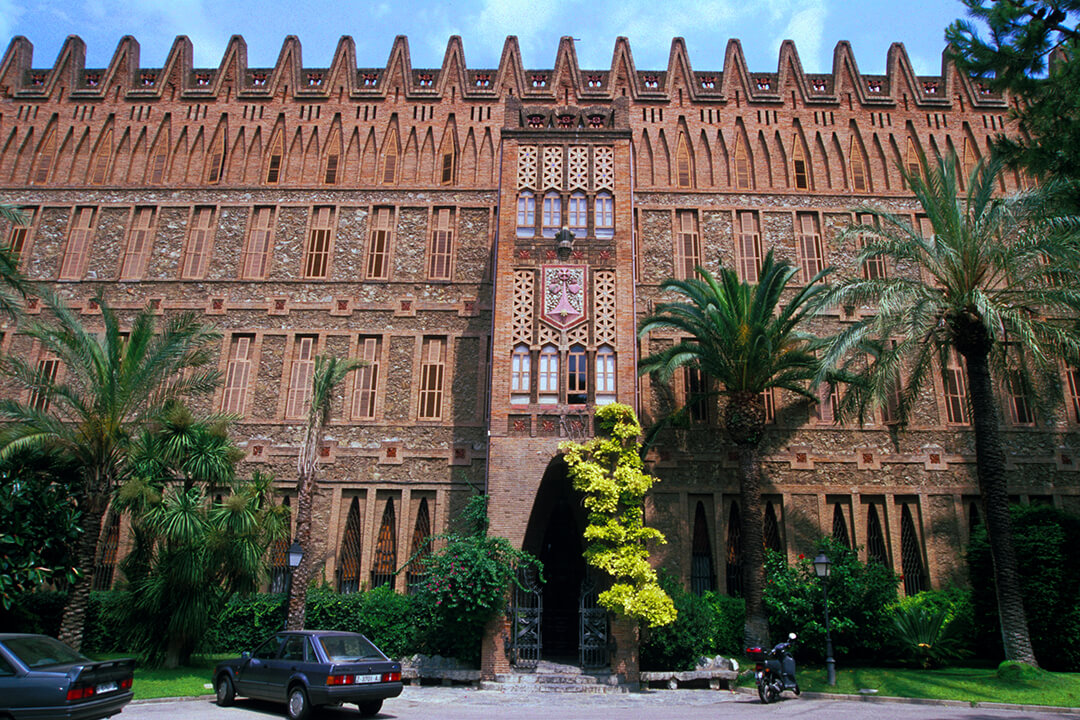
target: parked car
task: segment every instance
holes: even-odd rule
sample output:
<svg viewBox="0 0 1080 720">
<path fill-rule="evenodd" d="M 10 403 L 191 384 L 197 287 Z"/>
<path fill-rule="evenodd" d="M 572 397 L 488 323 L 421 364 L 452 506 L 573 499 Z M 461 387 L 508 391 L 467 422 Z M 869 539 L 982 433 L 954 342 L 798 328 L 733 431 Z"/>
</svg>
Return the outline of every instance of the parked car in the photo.
<svg viewBox="0 0 1080 720">
<path fill-rule="evenodd" d="M 0 634 L 0 717 L 21 720 L 25 718 L 47 718 L 51 720 L 96 720 L 118 714 L 133 697 L 132 687 L 135 662 L 132 658 L 94 662 L 56 639 L 44 635 L 24 634 Z"/>
<path fill-rule="evenodd" d="M 277 633 L 252 651 L 242 653 L 240 658 L 220 662 L 215 669 L 214 682 L 217 705 L 230 706 L 237 695 L 286 703 L 288 716 L 293 720 L 304 720 L 318 707 L 355 703 L 364 717 L 377 715 L 384 699 L 398 696 L 402 692 L 401 665 L 390 660 L 362 634 L 333 631 L 298 631 Z"/>
</svg>

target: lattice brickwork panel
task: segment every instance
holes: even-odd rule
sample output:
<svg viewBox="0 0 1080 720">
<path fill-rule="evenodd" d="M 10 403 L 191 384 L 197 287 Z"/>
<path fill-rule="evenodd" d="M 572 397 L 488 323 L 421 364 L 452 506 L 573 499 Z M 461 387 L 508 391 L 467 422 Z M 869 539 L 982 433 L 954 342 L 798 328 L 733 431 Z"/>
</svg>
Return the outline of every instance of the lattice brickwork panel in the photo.
<svg viewBox="0 0 1080 720">
<path fill-rule="evenodd" d="M 551 344 L 558 346 L 561 340 L 560 331 L 556 328 L 545 323 L 540 323 L 539 330 L 538 344 L 542 346 Z"/>
<path fill-rule="evenodd" d="M 583 146 L 575 146 L 569 148 L 568 155 L 568 179 L 569 189 L 573 190 L 577 189 L 588 190 L 588 149 Z"/>
<path fill-rule="evenodd" d="M 616 314 L 615 273 L 611 271 L 595 271 L 594 276 L 595 332 L 595 342 L 597 346 L 604 344 L 615 345 L 616 339 Z"/>
<path fill-rule="evenodd" d="M 537 176 L 537 172 L 538 150 L 536 146 L 520 146 L 518 157 L 518 174 L 517 185 L 518 189 L 528 189 L 535 188 Z"/>
<path fill-rule="evenodd" d="M 519 270 L 514 272 L 514 290 L 512 314 L 512 342 L 515 346 L 520 343 L 531 345 L 533 334 L 532 330 L 533 318 L 535 274 L 529 270 Z"/>
<path fill-rule="evenodd" d="M 598 147 L 594 149 L 594 182 L 596 190 L 606 190 L 613 191 L 614 187 L 614 167 L 613 148 L 609 147 Z"/>
<path fill-rule="evenodd" d="M 542 189 L 562 189 L 563 162 L 563 151 L 561 147 L 544 147 L 543 153 Z"/>
<path fill-rule="evenodd" d="M 566 341 L 567 345 L 576 344 L 588 345 L 589 323 L 585 322 L 578 325 L 566 332 Z"/>
</svg>

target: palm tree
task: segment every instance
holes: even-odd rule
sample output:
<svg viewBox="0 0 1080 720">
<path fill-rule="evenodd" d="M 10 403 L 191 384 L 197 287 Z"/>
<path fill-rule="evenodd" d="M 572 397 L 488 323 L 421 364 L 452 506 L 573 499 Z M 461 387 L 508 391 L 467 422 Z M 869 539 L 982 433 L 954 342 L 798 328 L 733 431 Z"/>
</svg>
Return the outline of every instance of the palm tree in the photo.
<svg viewBox="0 0 1080 720">
<path fill-rule="evenodd" d="M 306 591 L 316 562 L 311 552 L 312 514 L 319 447 L 326 427 L 329 422 L 334 391 L 349 373 L 364 366 L 366 362 L 356 359 L 341 359 L 334 356 L 320 356 L 316 357 L 312 381 L 310 400 L 303 439 L 298 459 L 298 473 L 295 541 L 306 551 L 300 565 L 295 569 L 289 591 L 286 629 L 299 630 L 304 628 Z"/>
<path fill-rule="evenodd" d="M 21 331 L 59 362 L 60 372 L 47 371 L 21 357 L 8 356 L 0 359 L 0 369 L 24 395 L 0 399 L 0 418 L 9 421 L 0 432 L 0 458 L 28 447 L 50 447 L 73 458 L 80 470 L 70 481 L 69 491 L 81 512 L 83 532 L 75 556 L 80 578 L 74 583 L 61 626 L 60 639 L 77 648 L 81 645 L 83 621 L 91 585 L 102 520 L 112 493 L 127 474 L 127 458 L 132 438 L 156 419 L 175 398 L 210 393 L 219 383 L 218 371 L 203 368 L 211 357 L 211 347 L 218 336 L 199 322 L 194 314 L 175 315 L 159 328 L 149 307 L 136 314 L 127 333 L 120 331 L 121 320 L 100 294 L 97 298 L 103 331 L 90 330 L 53 292 L 43 290 L 42 297 L 52 319 L 28 321 Z"/>
<path fill-rule="evenodd" d="M 872 306 L 876 313 L 840 332 L 823 358 L 823 367 L 857 364 L 870 357 L 846 392 L 841 407 L 862 417 L 873 407 L 889 404 L 902 423 L 937 369 L 947 386 L 962 395 L 957 378 L 966 380 L 968 409 L 974 434 L 978 483 L 994 561 L 999 614 L 1007 659 L 1035 664 L 1019 585 L 1011 530 L 1004 453 L 998 428 L 999 408 L 994 388 L 1025 398 L 1040 377 L 1057 379 L 1059 357 L 1076 358 L 1080 342 L 1075 325 L 1080 298 L 1074 279 L 1080 264 L 1077 218 L 1053 218 L 1051 194 L 1044 191 L 1003 198 L 993 197 L 1000 165 L 980 163 L 972 172 L 962 194 L 955 156 L 930 164 L 921 157 L 921 173 L 900 169 L 932 226 L 933 236 L 926 237 L 904 217 L 876 208 L 858 208 L 872 216 L 875 222 L 851 227 L 843 235 L 865 238 L 857 263 L 887 259 L 899 270 L 890 277 L 854 278 L 839 283 L 826 301 L 845 306 Z M 963 373 L 948 370 L 953 351 L 963 358 Z M 1061 383 L 1041 383 L 1049 389 Z"/>
<path fill-rule="evenodd" d="M 0 248 L 0 314 L 4 315 L 13 320 L 17 320 L 21 315 L 21 301 L 31 288 L 31 284 L 19 269 L 19 258 L 9 247 Z M 5 204 L 0 204 L 0 219 L 11 223 L 16 226 L 26 226 L 29 218 L 16 207 Z"/>
<path fill-rule="evenodd" d="M 814 402 L 818 398 L 807 388 L 818 373 L 818 362 L 814 354 L 815 338 L 802 330 L 816 300 L 827 288 L 818 282 L 828 271 L 819 272 L 809 283 L 791 293 L 786 292 L 800 269 L 784 261 L 775 261 L 771 250 L 763 261 L 758 285 L 740 281 L 734 269 L 721 267 L 718 279 L 699 266 L 697 278 L 664 281 L 660 289 L 673 292 L 682 299 L 657 305 L 655 312 L 640 323 L 639 337 L 656 330 L 672 330 L 682 336 L 676 343 L 640 361 L 639 373 L 657 372 L 661 379 L 669 379 L 678 367 L 698 368 L 720 386 L 718 392 L 727 399 L 720 423 L 739 453 L 738 475 L 742 502 L 741 531 L 743 546 L 743 591 L 747 608 L 745 638 L 750 643 L 768 642 L 768 625 L 762 604 L 764 548 L 759 451 L 767 420 L 763 394 L 780 388 Z M 784 304 L 783 295 L 791 295 Z"/>
</svg>

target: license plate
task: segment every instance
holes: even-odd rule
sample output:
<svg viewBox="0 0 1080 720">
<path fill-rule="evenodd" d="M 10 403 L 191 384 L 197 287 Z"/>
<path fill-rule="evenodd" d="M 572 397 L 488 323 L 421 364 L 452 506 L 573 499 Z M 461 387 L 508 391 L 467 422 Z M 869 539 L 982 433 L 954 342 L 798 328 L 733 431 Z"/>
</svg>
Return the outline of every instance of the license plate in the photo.
<svg viewBox="0 0 1080 720">
<path fill-rule="evenodd" d="M 381 674 L 366 674 L 362 675 L 354 675 L 354 683 L 358 684 L 369 683 L 376 683 L 381 681 Z"/>
<path fill-rule="evenodd" d="M 96 690 L 96 694 L 101 694 L 116 691 L 118 687 L 117 682 L 111 682 L 97 685 Z"/>
</svg>

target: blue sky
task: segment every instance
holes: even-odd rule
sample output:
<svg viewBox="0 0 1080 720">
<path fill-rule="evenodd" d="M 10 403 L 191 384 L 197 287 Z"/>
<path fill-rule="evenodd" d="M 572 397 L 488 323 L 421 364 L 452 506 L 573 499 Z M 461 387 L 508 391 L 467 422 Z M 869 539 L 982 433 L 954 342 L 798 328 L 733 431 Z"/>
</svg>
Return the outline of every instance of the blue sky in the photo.
<svg viewBox="0 0 1080 720">
<path fill-rule="evenodd" d="M 196 67 L 217 67 L 230 36 L 239 33 L 247 40 L 250 67 L 273 66 L 285 35 L 296 34 L 302 42 L 305 66 L 327 67 L 341 34 L 353 35 L 360 67 L 384 66 L 395 34 L 408 35 L 413 67 L 439 67 L 450 35 L 461 35 L 469 67 L 496 67 L 506 35 L 517 35 L 526 68 L 551 68 L 560 36 L 573 35 L 581 67 L 593 70 L 610 68 L 615 37 L 628 36 L 638 69 L 666 69 L 672 36 L 684 36 L 694 70 L 722 70 L 726 40 L 739 37 L 752 72 L 776 70 L 778 46 L 786 37 L 795 41 L 806 72 L 831 71 L 832 50 L 838 40 L 850 40 L 862 73 L 883 73 L 887 49 L 893 41 L 903 42 L 918 74 L 937 74 L 940 70 L 944 26 L 964 13 L 959 0 L 686 0 L 454 0 L 439 3 L 420 0 L 228 0 L 0 0 L 0 41 L 5 49 L 14 35 L 26 35 L 34 45 L 34 67 L 51 67 L 67 34 L 79 34 L 87 43 L 87 67 L 105 67 L 123 35 L 130 34 L 140 41 L 142 67 L 161 67 L 176 34 L 192 38 Z"/>
</svg>

